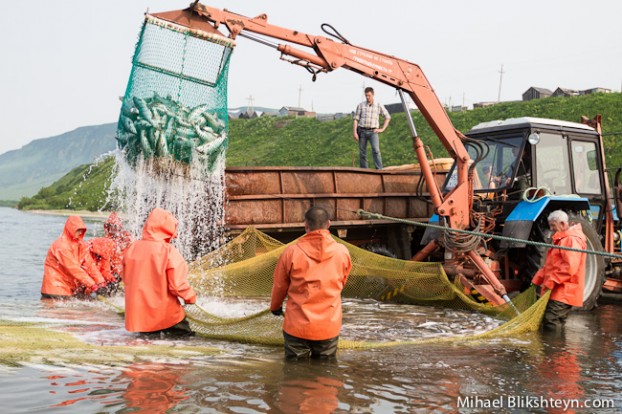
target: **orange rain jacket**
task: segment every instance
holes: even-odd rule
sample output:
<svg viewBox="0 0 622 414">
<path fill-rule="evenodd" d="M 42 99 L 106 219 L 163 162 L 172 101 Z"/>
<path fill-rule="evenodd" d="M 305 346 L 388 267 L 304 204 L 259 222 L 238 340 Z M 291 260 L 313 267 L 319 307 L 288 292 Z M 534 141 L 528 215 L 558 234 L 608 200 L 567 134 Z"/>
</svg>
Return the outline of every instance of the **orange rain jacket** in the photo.
<svg viewBox="0 0 622 414">
<path fill-rule="evenodd" d="M 569 305 L 579 307 L 583 305 L 584 281 L 586 254 L 582 253 L 551 248 L 547 254 L 544 266 L 534 276 L 532 283 L 543 287 L 543 294 L 547 290 L 552 290 L 550 299 L 565 303 Z M 582 249 L 586 249 L 586 237 L 582 231 L 580 224 L 575 224 L 565 231 L 556 232 L 552 237 L 554 245 Z"/>
<path fill-rule="evenodd" d="M 131 332 L 151 332 L 170 328 L 184 319 L 185 313 L 178 299 L 179 296 L 188 304 L 196 302 L 196 294 L 187 281 L 188 267 L 184 259 L 175 247 L 170 244 L 171 239 L 176 237 L 177 221 L 170 212 L 157 207 L 151 212 L 144 225 L 142 239 L 132 243 L 125 253 L 123 261 L 124 265 L 125 305 L 125 321 L 126 329 Z"/>
<path fill-rule="evenodd" d="M 328 230 L 321 229 L 309 232 L 294 244 L 286 248 L 280 257 L 274 272 L 274 282 L 272 290 L 270 310 L 278 310 L 287 295 L 288 299 L 283 326 L 283 330 L 289 335 L 308 340 L 325 340 L 339 336 L 342 323 L 341 293 L 351 269 L 351 258 L 346 247 L 334 241 Z"/>
<path fill-rule="evenodd" d="M 121 221 L 116 212 L 112 212 L 105 223 L 104 223 L 105 237 L 114 241 L 115 245 L 115 249 L 110 259 L 110 263 L 112 268 L 112 273 L 118 275 L 122 275 L 123 259 L 123 255 L 125 251 L 129 246 L 133 240 L 132 236 L 128 231 L 124 229 Z"/>
<path fill-rule="evenodd" d="M 111 260 L 115 253 L 116 245 L 114 241 L 106 237 L 92 238 L 87 243 L 92 257 L 97 266 L 98 269 L 107 282 L 116 282 L 116 279 L 112 271 Z"/>
<path fill-rule="evenodd" d="M 86 230 L 86 226 L 80 216 L 70 216 L 66 221 L 63 232 L 59 238 L 53 242 L 48 251 L 44 264 L 44 272 L 41 290 L 43 294 L 58 296 L 72 296 L 84 287 L 88 291 L 96 291 L 97 285 L 104 284 L 104 279 L 92 259 L 87 246 L 83 240 L 84 234 L 77 238 L 75 236 L 76 231 L 80 229 Z"/>
</svg>

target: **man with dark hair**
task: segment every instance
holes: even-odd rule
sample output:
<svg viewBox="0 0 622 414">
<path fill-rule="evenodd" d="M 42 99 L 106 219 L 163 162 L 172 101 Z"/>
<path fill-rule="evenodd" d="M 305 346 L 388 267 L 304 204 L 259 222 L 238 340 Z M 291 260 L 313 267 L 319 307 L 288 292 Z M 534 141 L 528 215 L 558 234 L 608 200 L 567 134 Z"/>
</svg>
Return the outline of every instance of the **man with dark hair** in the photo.
<svg viewBox="0 0 622 414">
<path fill-rule="evenodd" d="M 330 226 L 329 216 L 326 210 L 320 207 L 312 207 L 305 214 L 305 235 L 296 242 L 285 249 L 280 257 L 275 269 L 270 309 L 274 315 L 283 315 L 283 300 L 288 297 L 283 327 L 283 333 L 285 345 L 285 357 L 290 358 L 333 358 L 336 353 L 342 321 L 341 294 L 352 266 L 349 253 L 345 246 L 336 242 L 331 236 L 328 230 Z"/>
<path fill-rule="evenodd" d="M 379 138 L 378 133 L 384 132 L 388 126 L 391 118 L 389 113 L 383 105 L 374 101 L 374 89 L 368 86 L 365 90 L 365 102 L 361 102 L 357 107 L 354 117 L 353 128 L 354 139 L 359 143 L 360 168 L 368 168 L 367 157 L 367 143 L 370 142 L 375 166 L 378 170 L 383 168 L 379 144 Z M 382 128 L 379 128 L 379 115 L 383 115 L 384 121 Z"/>
</svg>

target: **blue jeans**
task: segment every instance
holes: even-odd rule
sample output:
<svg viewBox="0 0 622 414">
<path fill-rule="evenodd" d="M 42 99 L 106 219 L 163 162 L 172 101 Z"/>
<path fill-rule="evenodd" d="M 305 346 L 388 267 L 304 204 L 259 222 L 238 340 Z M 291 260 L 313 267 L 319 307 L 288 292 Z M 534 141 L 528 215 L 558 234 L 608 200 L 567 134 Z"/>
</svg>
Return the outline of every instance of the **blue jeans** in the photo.
<svg viewBox="0 0 622 414">
<path fill-rule="evenodd" d="M 378 171 L 383 168 L 381 155 L 379 145 L 379 138 L 377 133 L 373 132 L 373 130 L 368 130 L 358 127 L 357 131 L 359 138 L 359 150 L 360 168 L 368 168 L 367 157 L 367 142 L 369 141 L 371 145 L 375 167 Z"/>
</svg>

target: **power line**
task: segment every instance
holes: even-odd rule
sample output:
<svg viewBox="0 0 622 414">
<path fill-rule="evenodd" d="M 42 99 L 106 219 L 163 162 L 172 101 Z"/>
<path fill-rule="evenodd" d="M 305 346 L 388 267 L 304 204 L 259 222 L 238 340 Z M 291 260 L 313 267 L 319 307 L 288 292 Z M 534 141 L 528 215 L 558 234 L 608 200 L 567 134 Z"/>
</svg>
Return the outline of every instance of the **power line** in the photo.
<svg viewBox="0 0 622 414">
<path fill-rule="evenodd" d="M 500 76 L 499 80 L 498 97 L 498 102 L 502 102 L 501 101 L 502 81 L 504 72 L 503 68 L 503 64 L 502 64 L 499 72 Z"/>
</svg>

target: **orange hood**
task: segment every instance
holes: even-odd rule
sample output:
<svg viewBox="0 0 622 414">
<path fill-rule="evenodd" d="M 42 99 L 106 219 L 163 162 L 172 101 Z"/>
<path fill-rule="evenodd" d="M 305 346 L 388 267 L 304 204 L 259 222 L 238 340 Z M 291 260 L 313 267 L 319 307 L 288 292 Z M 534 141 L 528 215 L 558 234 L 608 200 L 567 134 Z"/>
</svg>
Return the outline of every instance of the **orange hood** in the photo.
<svg viewBox="0 0 622 414">
<path fill-rule="evenodd" d="M 75 237 L 75 232 L 80 229 L 83 229 L 85 233 L 87 228 L 80 216 L 69 216 L 65 224 L 62 236 L 72 241 L 81 241 L 84 237 L 84 233 L 78 238 Z"/>
<path fill-rule="evenodd" d="M 177 237 L 177 228 L 178 220 L 169 212 L 160 208 L 155 208 L 150 214 L 146 221 L 143 229 L 142 238 L 144 240 L 157 241 L 170 243 L 171 239 Z"/>
<path fill-rule="evenodd" d="M 559 231 L 555 233 L 552 237 L 554 244 L 559 244 L 559 240 L 563 239 L 567 237 L 577 237 L 585 243 L 587 240 L 585 235 L 583 232 L 580 224 L 575 224 L 571 226 L 565 231 Z"/>
<path fill-rule="evenodd" d="M 119 231 L 123 229 L 123 225 L 121 220 L 116 212 L 112 212 L 104 224 L 104 229 L 107 237 L 114 237 Z"/>
<path fill-rule="evenodd" d="M 318 230 L 315 230 L 308 233 L 300 239 L 300 242 L 296 244 L 304 253 L 308 257 L 317 262 L 322 262 L 334 256 L 336 252 L 335 245 L 331 243 L 332 239 L 328 230 L 322 229 Z"/>
</svg>

